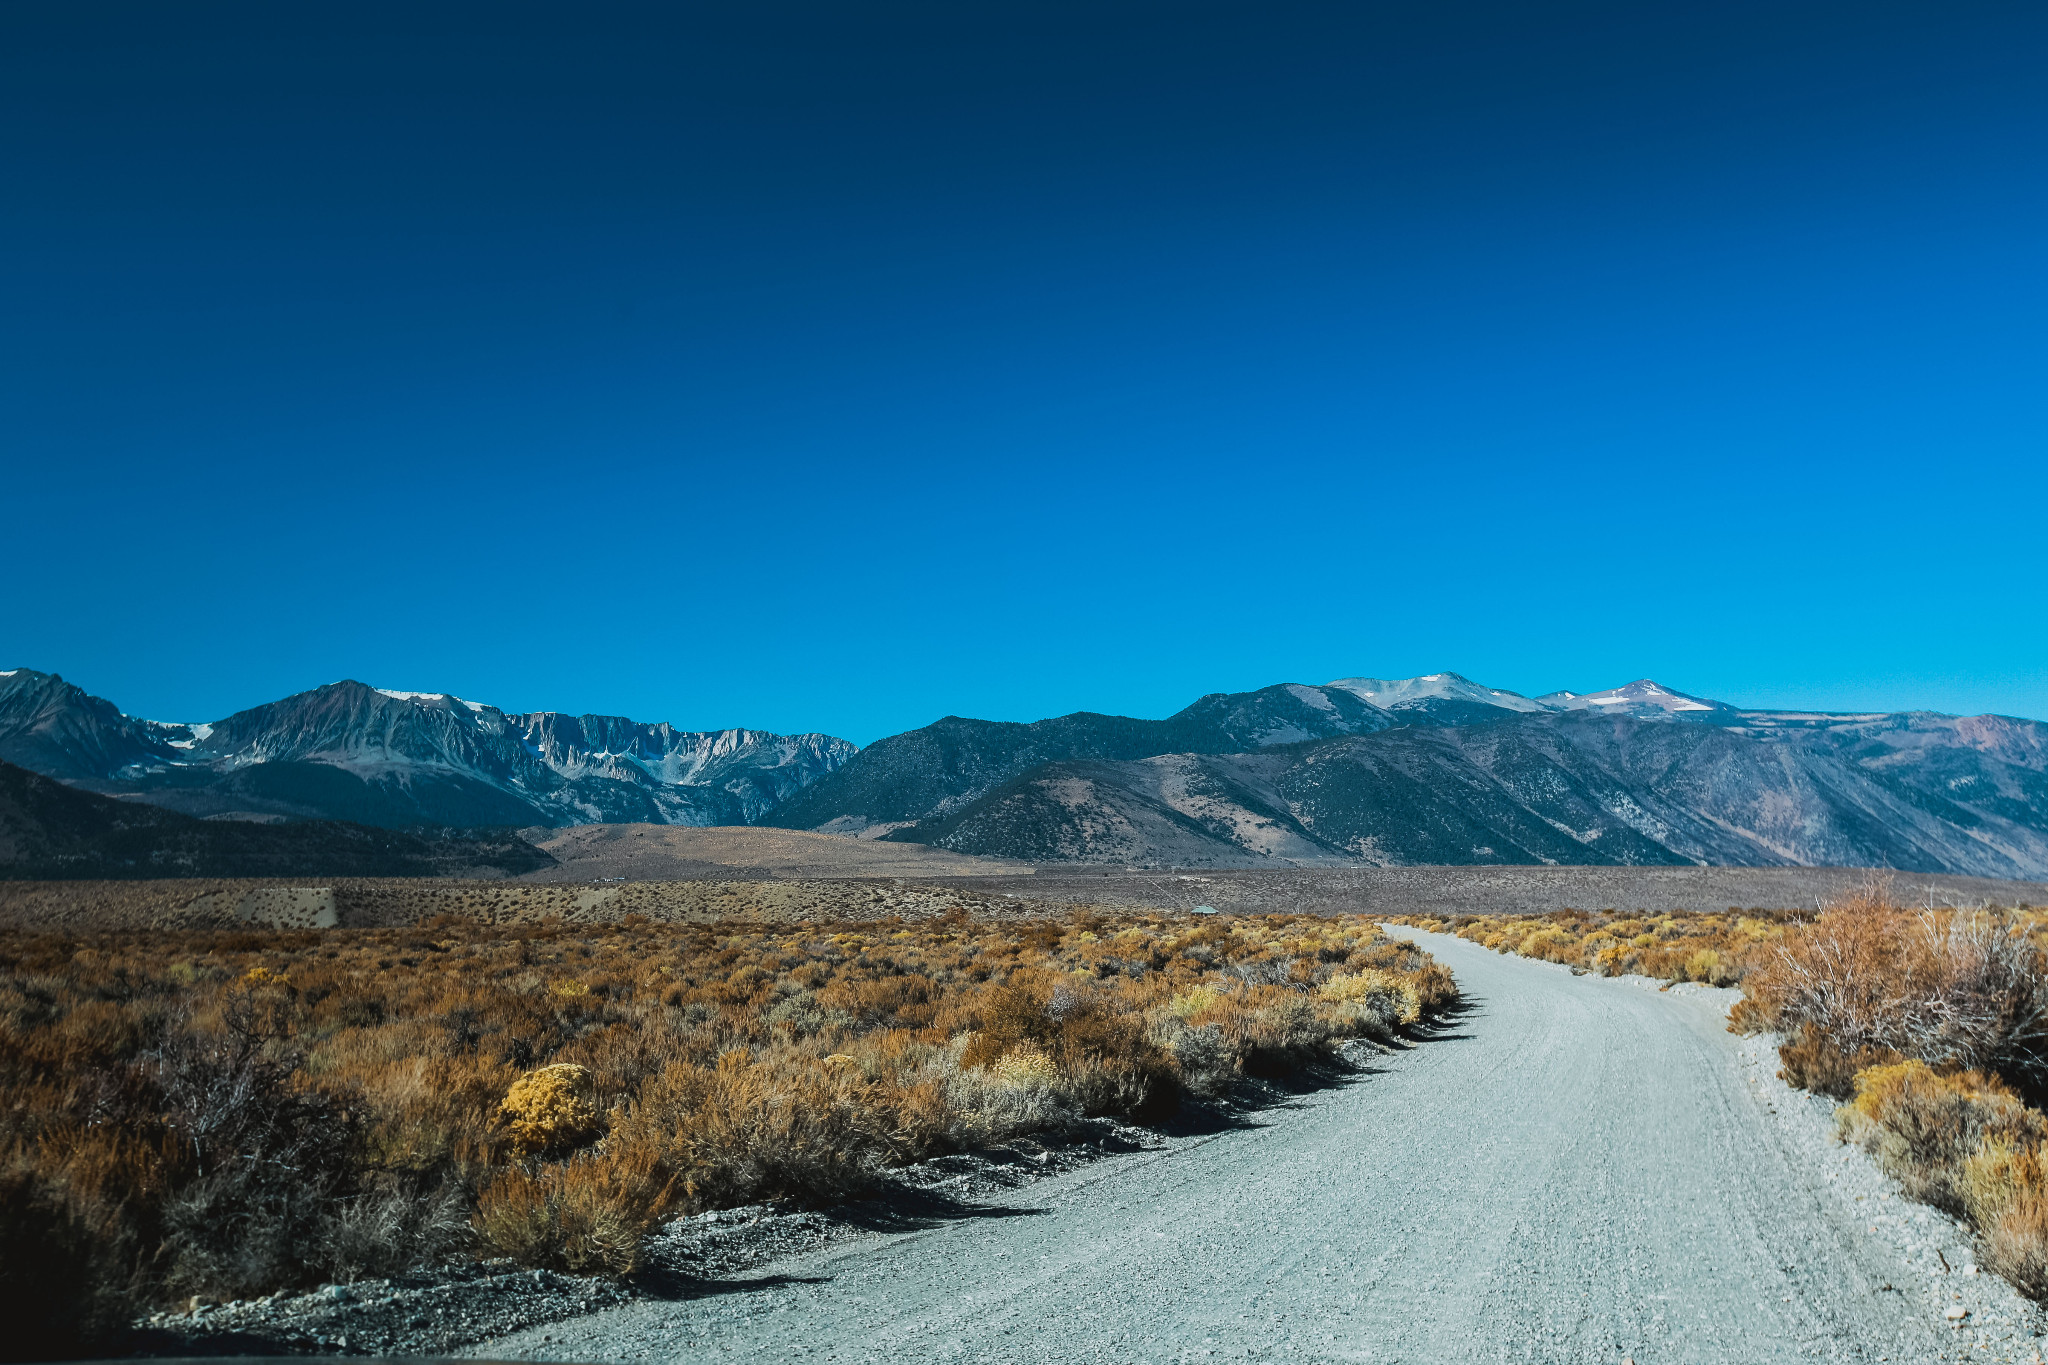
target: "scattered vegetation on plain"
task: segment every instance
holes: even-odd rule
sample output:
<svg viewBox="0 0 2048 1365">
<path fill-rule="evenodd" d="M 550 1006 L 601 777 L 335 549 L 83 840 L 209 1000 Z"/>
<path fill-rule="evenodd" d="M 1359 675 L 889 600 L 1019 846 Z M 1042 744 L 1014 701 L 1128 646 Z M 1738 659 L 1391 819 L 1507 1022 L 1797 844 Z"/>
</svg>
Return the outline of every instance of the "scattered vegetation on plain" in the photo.
<svg viewBox="0 0 2048 1365">
<path fill-rule="evenodd" d="M 446 915 L 406 930 L 0 933 L 0 1271 L 18 1354 L 52 1355 L 118 1329 L 143 1307 L 189 1298 L 231 1299 L 481 1256 L 582 1272 L 630 1273 L 646 1234 L 672 1215 L 767 1200 L 828 1201 L 859 1192 L 885 1166 L 1067 1128 L 1084 1116 L 1164 1117 L 1187 1095 L 1220 1096 L 1242 1075 L 1282 1075 L 1314 1062 L 1345 1037 L 1388 1038 L 1456 1001 L 1449 972 L 1362 918 L 1104 916 L 1080 911 L 1067 919 L 993 923 L 957 912 L 921 922 L 487 925 Z"/>
<path fill-rule="evenodd" d="M 1630 913 L 1568 909 L 1540 915 L 1409 916 L 1390 920 L 1431 931 L 1451 933 L 1489 949 L 1555 962 L 1603 976 L 1638 974 L 1673 982 L 1692 981 L 1715 986 L 1738 985 L 1752 966 L 1767 956 L 1787 924 L 1798 921 L 1797 912 L 1730 909 L 1724 913 Z"/>
</svg>

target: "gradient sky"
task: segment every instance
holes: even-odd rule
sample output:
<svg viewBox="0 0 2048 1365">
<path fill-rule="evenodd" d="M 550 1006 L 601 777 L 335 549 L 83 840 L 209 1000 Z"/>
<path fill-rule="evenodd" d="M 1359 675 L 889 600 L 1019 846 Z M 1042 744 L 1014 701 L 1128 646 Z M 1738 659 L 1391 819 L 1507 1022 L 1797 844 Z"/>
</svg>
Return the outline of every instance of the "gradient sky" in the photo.
<svg viewBox="0 0 2048 1365">
<path fill-rule="evenodd" d="M 952 713 L 1024 720 L 1081 708 L 1162 716 L 1208 690 L 1448 669 L 1523 692 L 1607 687 L 1641 676 L 1738 703 L 2048 713 L 2048 8 L 2035 3 L 1090 3 L 105 6 L 70 0 L 0 8 L 0 450 L 5 536 L 0 665 L 53 669 L 139 715 L 199 721 L 341 677 L 528 707 L 874 738 Z"/>
</svg>

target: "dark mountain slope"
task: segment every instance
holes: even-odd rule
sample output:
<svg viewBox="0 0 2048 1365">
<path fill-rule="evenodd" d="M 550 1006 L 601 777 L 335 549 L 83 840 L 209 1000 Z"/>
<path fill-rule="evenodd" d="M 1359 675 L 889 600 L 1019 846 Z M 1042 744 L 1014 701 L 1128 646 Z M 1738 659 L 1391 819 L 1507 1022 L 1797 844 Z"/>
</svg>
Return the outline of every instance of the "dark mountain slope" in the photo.
<svg viewBox="0 0 2048 1365">
<path fill-rule="evenodd" d="M 180 756 L 168 741 L 181 736 L 185 727 L 167 727 L 125 716 L 112 703 L 90 695 L 58 676 L 27 669 L 0 671 L 0 760 L 67 780 L 104 777 L 127 768 L 172 762 Z"/>
<path fill-rule="evenodd" d="M 251 813 L 300 820 L 329 819 L 396 829 L 427 825 L 451 827 L 523 827 L 544 823 L 541 806 L 553 789 L 541 792 L 541 802 L 467 774 L 425 764 L 393 764 L 378 769 L 308 760 L 286 760 L 225 769 L 177 767 L 125 781 L 81 782 L 82 787 L 103 793 L 135 793 L 141 801 L 197 817 Z"/>
<path fill-rule="evenodd" d="M 1167 755 L 1120 763 L 1074 762 L 1040 765 L 951 813 L 884 836 L 891 840 L 926 843 L 953 850 L 999 846 L 1018 850 L 1012 856 L 1043 862 L 1102 862 L 1185 867 L 1238 865 L 1249 860 L 1295 862 L 1354 861 L 1309 833 L 1269 788 L 1258 756 Z"/>
<path fill-rule="evenodd" d="M 2048 872 L 2048 801 L 2040 801 L 2035 724 L 1976 717 L 1974 749 L 1931 721 L 1788 729 L 1648 720 L 1579 712 L 1532 714 L 1468 726 L 1411 726 L 1237 755 L 1184 756 L 1034 769 L 988 795 L 888 836 L 976 854 L 1076 860 L 1156 864 L 1242 864 L 1339 859 L 1384 865 L 1450 863 L 1845 865 L 1998 877 L 2036 877 Z"/>
<path fill-rule="evenodd" d="M 1466 728 L 1413 728 L 1388 732 L 1394 742 L 1371 746 L 1352 743 L 1308 746 L 1274 782 L 1280 795 L 1319 839 L 1364 861 L 1391 863 L 1541 863 L 1655 865 L 1689 860 L 1606 814 L 1614 784 L 1557 756 L 1537 740 L 1542 722 L 1516 720 Z"/>
<path fill-rule="evenodd" d="M 1040 764 L 1078 761 L 1131 760 L 1173 753 L 1232 753 L 1315 738 L 1380 730 L 1394 722 L 1387 714 L 1343 690 L 1282 684 L 1245 694 L 1209 694 L 1170 718 L 1153 721 L 1085 712 L 1031 723 L 992 722 L 949 716 L 927 727 L 875 742 L 836 771 L 781 805 L 760 823 L 792 828 L 825 828 L 855 832 L 928 819 L 959 807 Z"/>
<path fill-rule="evenodd" d="M 1993 715 L 1959 717 L 1923 712 L 1907 712 L 1868 717 L 1827 717 L 1822 725 L 1754 727 L 1752 733 L 1785 735 L 1790 741 L 1833 751 L 1932 814 L 1960 825 L 1983 819 L 2038 828 L 2048 805 L 2048 727 L 2036 721 Z"/>
<path fill-rule="evenodd" d="M 0 763 L 0 879 L 43 879 L 207 877 L 466 876 L 522 873 L 553 865 L 550 855 L 511 835 L 401 832 L 330 821 L 263 825 L 237 821 L 204 821 L 144 804 L 94 795 L 7 763 Z"/>
</svg>

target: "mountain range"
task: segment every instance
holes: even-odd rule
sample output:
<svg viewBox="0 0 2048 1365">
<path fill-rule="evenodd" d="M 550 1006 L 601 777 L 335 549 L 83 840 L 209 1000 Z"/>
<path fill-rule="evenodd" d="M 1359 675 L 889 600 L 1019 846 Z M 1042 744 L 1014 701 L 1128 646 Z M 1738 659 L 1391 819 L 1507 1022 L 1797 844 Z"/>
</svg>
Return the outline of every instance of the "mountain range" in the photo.
<svg viewBox="0 0 2048 1365">
<path fill-rule="evenodd" d="M 770 813 L 764 822 L 931 844 L 954 851 L 1036 860 L 1192 866 L 1335 862 L 1378 864 L 1679 864 L 1876 866 L 2009 878 L 2048 873 L 2048 727 L 2027 719 L 1914 712 L 1855 714 L 1753 711 L 1685 694 L 1646 680 L 1602 692 L 1524 697 L 1446 673 L 1402 680 L 1352 678 L 1319 687 L 1288 685 L 1208 698 L 1162 722 L 1083 714 L 1021 725 L 951 718 L 877 742 Z"/>
<path fill-rule="evenodd" d="M 393 691 L 344 680 L 207 723 L 168 723 L 134 718 L 55 675 L 17 668 L 0 675 L 0 759 L 102 793 L 132 796 L 195 816 L 244 815 L 336 819 L 381 826 L 519 827 L 632 822 L 697 825 L 748 824 L 853 755 L 855 745 L 821 734 L 786 736 L 744 729 L 692 732 L 610 716 L 512 712 L 443 694 Z"/>
<path fill-rule="evenodd" d="M 1745 710 L 1642 680 L 1608 691 L 1527 697 L 1446 673 L 1406 679 L 1355 678 L 1207 696 L 1162 721 L 1083 712 L 1025 724 L 950 717 L 859 749 L 839 739 L 748 731 L 688 732 L 611 717 L 509 712 L 456 698 L 338 683 L 200 726 L 138 720 L 48 673 L 0 673 L 0 758 L 84 787 L 196 813 L 343 819 L 376 825 L 760 824 L 934 845 L 957 852 L 1042 861 L 1177 866 L 1458 863 L 1844 865 L 2010 878 L 2048 876 L 2048 725 L 2015 717 Z"/>
</svg>

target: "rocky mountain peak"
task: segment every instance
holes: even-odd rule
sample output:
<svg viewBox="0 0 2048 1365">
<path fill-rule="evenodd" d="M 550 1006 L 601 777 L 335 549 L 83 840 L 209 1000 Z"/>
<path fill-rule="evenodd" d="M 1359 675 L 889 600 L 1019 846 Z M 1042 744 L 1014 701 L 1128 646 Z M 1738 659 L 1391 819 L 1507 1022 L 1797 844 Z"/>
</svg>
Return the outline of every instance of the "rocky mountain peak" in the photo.
<svg viewBox="0 0 2048 1365">
<path fill-rule="evenodd" d="M 1670 717 L 1717 712 L 1731 712 L 1735 709 L 1719 702 L 1682 693 L 1645 677 L 1620 687 L 1582 694 L 1562 691 L 1535 698 L 1538 703 L 1550 709 L 1566 711 L 1594 711 L 1612 714 L 1629 714 L 1644 718 Z"/>
<path fill-rule="evenodd" d="M 1356 677 L 1340 679 L 1325 685 L 1331 689 L 1340 689 L 1384 710 L 1395 711 L 1438 708 L 1445 702 L 1490 707 L 1504 712 L 1527 713 L 1545 709 L 1542 705 L 1517 693 L 1476 683 L 1456 673 L 1447 671 L 1403 679 Z"/>
<path fill-rule="evenodd" d="M 232 811 L 349 819 L 371 824 L 560 825 L 620 820 L 698 825 L 749 823 L 852 756 L 856 746 L 828 735 L 782 735 L 746 729 L 694 732 L 619 717 L 538 712 L 517 715 L 448 693 L 389 689 L 346 678 L 205 724 L 170 724 L 136 719 L 54 676 L 18 669 L 0 676 L 0 757 L 68 781 L 205 815 Z"/>
</svg>

